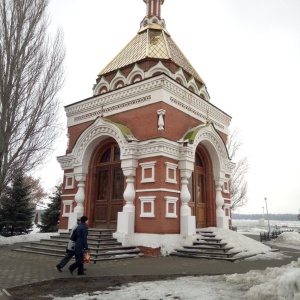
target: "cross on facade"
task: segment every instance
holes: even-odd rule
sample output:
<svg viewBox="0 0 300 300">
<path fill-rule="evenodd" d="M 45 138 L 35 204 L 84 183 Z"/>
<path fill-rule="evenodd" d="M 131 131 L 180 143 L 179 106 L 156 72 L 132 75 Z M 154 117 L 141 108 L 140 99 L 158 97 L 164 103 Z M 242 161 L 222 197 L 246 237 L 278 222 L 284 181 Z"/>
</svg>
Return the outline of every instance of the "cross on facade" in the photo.
<svg viewBox="0 0 300 300">
<path fill-rule="evenodd" d="M 161 6 L 164 2 L 164 0 L 144 0 L 144 1 L 147 5 L 147 9 L 146 14 L 148 18 L 155 16 L 159 18 L 160 20 L 161 16 Z"/>
</svg>

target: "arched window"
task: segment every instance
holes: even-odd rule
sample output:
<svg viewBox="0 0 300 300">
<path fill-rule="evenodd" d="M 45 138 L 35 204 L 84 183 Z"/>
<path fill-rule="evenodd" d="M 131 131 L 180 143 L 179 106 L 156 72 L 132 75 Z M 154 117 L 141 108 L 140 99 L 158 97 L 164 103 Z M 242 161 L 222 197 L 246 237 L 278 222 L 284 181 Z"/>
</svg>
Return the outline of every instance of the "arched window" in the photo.
<svg viewBox="0 0 300 300">
<path fill-rule="evenodd" d="M 124 86 L 124 82 L 121 80 L 119 80 L 115 85 L 115 89 L 118 89 L 123 87 Z"/>
<path fill-rule="evenodd" d="M 203 164 L 201 159 L 197 153 L 196 156 L 196 166 L 201 167 L 203 167 Z"/>
<path fill-rule="evenodd" d="M 99 163 L 101 164 L 106 163 L 120 162 L 120 149 L 118 145 L 116 144 L 112 144 L 114 145 L 109 146 L 103 153 L 100 157 Z"/>
<path fill-rule="evenodd" d="M 182 78 L 177 77 L 176 80 L 178 82 L 181 84 L 183 84 L 182 80 L 180 79 Z"/>
<path fill-rule="evenodd" d="M 101 87 L 100 92 L 100 94 L 106 93 L 108 91 L 106 86 L 102 86 L 104 87 Z"/>
<path fill-rule="evenodd" d="M 190 85 L 188 89 L 193 92 L 195 92 L 194 88 L 191 86 Z"/>
<path fill-rule="evenodd" d="M 142 80 L 142 76 L 139 74 L 137 75 L 135 75 L 132 80 L 132 83 L 134 83 Z"/>
</svg>

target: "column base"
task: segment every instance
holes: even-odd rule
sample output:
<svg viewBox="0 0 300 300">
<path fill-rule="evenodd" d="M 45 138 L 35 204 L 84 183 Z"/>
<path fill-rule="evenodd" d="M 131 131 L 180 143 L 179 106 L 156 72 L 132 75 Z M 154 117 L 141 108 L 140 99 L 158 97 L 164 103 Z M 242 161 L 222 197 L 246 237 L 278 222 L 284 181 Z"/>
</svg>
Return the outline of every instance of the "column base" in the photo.
<svg viewBox="0 0 300 300">
<path fill-rule="evenodd" d="M 82 213 L 72 212 L 74 213 L 69 213 L 68 222 L 68 229 L 72 229 L 73 227 L 73 226 L 77 224 L 77 219 L 81 217 L 82 215 Z"/>
<path fill-rule="evenodd" d="M 217 217 L 217 228 L 229 229 L 229 224 L 228 217 L 224 216 L 220 217 Z"/>
<path fill-rule="evenodd" d="M 133 234 L 134 232 L 134 212 L 119 212 L 118 215 L 117 231 L 118 233 L 127 234 Z"/>
<path fill-rule="evenodd" d="M 195 216 L 190 216 L 186 215 L 188 216 L 181 216 L 180 219 L 181 223 L 180 225 L 181 235 L 185 236 L 192 235 L 196 233 L 196 223 Z"/>
</svg>

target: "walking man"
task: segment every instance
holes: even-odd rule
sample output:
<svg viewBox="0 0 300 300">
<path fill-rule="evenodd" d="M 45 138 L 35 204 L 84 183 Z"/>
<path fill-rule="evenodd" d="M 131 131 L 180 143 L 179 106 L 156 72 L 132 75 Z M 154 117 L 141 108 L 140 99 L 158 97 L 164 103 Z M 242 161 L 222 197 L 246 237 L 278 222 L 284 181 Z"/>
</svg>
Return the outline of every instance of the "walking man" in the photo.
<svg viewBox="0 0 300 300">
<path fill-rule="evenodd" d="M 73 275 L 73 273 L 76 269 L 77 267 L 78 271 L 78 275 L 86 275 L 83 271 L 83 255 L 85 250 L 88 250 L 87 235 L 88 237 L 88 219 L 85 215 L 80 218 L 80 223 L 76 229 L 77 233 L 77 238 L 75 244 L 75 256 L 76 262 L 70 265 L 69 268 L 70 273 Z"/>
<path fill-rule="evenodd" d="M 71 231 L 66 251 L 67 252 L 63 259 L 61 260 L 59 264 L 56 265 L 57 270 L 60 272 L 62 272 L 63 267 L 68 263 L 75 254 L 75 241 L 72 240 L 71 237 L 74 236 L 74 233 L 77 228 L 77 227 L 80 222 L 80 218 L 77 219 L 77 224 L 73 226 L 72 230 Z"/>
</svg>

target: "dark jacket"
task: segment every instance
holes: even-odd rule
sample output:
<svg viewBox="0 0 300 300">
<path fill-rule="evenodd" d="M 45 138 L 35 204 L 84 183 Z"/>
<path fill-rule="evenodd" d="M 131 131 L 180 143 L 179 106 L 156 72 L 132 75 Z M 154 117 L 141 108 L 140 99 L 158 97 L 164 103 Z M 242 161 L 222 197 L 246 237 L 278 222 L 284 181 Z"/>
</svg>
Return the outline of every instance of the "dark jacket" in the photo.
<svg viewBox="0 0 300 300">
<path fill-rule="evenodd" d="M 88 230 L 87 225 L 83 224 L 79 224 L 77 227 L 77 239 L 75 243 L 75 253 L 80 254 L 82 253 L 84 249 L 88 249 L 87 238 L 88 234 Z"/>
</svg>

